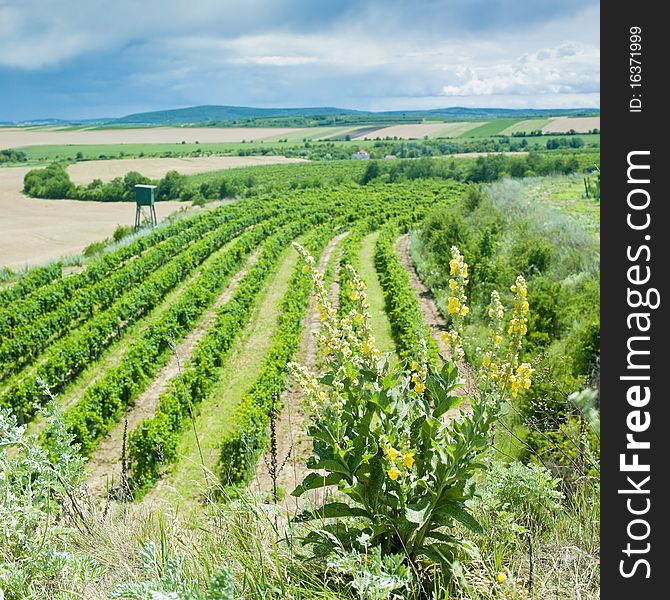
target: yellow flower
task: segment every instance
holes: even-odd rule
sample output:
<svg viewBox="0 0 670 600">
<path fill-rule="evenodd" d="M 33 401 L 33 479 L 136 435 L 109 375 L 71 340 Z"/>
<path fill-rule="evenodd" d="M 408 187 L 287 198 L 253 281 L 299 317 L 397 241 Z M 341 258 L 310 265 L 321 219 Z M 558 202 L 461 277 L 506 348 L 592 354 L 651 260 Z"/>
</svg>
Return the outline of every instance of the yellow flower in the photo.
<svg viewBox="0 0 670 600">
<path fill-rule="evenodd" d="M 491 362 L 491 358 L 490 355 L 486 354 L 483 358 L 482 360 L 482 364 L 484 367 L 488 367 L 489 366 Z"/>
<path fill-rule="evenodd" d="M 397 480 L 401 473 L 399 469 L 394 465 L 388 472 L 388 475 L 390 479 L 394 481 Z"/>
<path fill-rule="evenodd" d="M 375 339 L 373 337 L 369 337 L 365 342 L 362 349 L 365 354 L 370 354 L 373 352 Z"/>
<path fill-rule="evenodd" d="M 387 456 L 390 460 L 394 461 L 400 456 L 400 452 L 398 452 L 395 448 L 391 447 L 387 450 Z"/>
<path fill-rule="evenodd" d="M 459 266 L 459 262 L 456 258 L 452 258 L 452 259 L 449 264 L 450 266 L 450 274 L 452 275 L 456 274 Z"/>
<path fill-rule="evenodd" d="M 465 306 L 464 305 L 461 309 L 460 314 L 464 316 L 468 314 L 469 312 L 469 307 Z"/>
<path fill-rule="evenodd" d="M 411 370 L 413 371 L 417 371 L 419 367 L 419 365 L 417 361 L 413 361 L 410 367 Z"/>
<path fill-rule="evenodd" d="M 414 462 L 414 452 L 409 452 L 405 454 L 404 458 L 404 462 L 405 466 L 409 469 L 412 469 Z"/>
<path fill-rule="evenodd" d="M 460 302 L 458 298 L 456 297 L 450 297 L 448 301 L 448 314 L 458 314 L 460 310 Z"/>
<path fill-rule="evenodd" d="M 527 332 L 527 326 L 524 324 L 523 323 L 520 327 L 520 331 L 524 336 Z"/>
<path fill-rule="evenodd" d="M 498 346 L 500 345 L 502 341 L 502 337 L 500 335 L 496 335 L 495 338 L 495 345 Z"/>
<path fill-rule="evenodd" d="M 523 298 L 526 298 L 527 294 L 527 288 L 524 286 L 522 286 L 520 290 L 520 293 Z"/>
<path fill-rule="evenodd" d="M 351 300 L 355 301 L 358 300 L 359 296 L 358 292 L 355 289 L 351 294 L 350 296 Z"/>
<path fill-rule="evenodd" d="M 507 574 L 503 571 L 501 571 L 497 574 L 496 578 L 499 583 L 503 583 L 505 582 L 507 578 Z"/>
<path fill-rule="evenodd" d="M 516 292 L 517 291 L 517 287 L 516 285 L 512 285 L 510 288 L 510 289 L 512 292 Z"/>
<path fill-rule="evenodd" d="M 529 303 L 526 301 L 525 300 L 522 304 L 522 310 L 524 314 L 527 314 L 529 311 Z"/>
<path fill-rule="evenodd" d="M 311 271 L 310 270 L 309 266 L 305 265 L 302 268 L 302 272 L 303 274 L 307 274 Z"/>
<path fill-rule="evenodd" d="M 455 290 L 458 286 L 458 284 L 454 279 L 450 279 L 449 282 L 449 286 L 451 290 Z"/>
<path fill-rule="evenodd" d="M 355 321 L 359 324 L 363 323 L 364 317 L 361 313 L 357 313 L 355 317 Z"/>
<path fill-rule="evenodd" d="M 415 383 L 415 385 L 414 389 L 417 393 L 421 394 L 425 391 L 426 387 L 423 383 L 419 381 L 420 382 Z"/>
<path fill-rule="evenodd" d="M 529 389 L 531 386 L 531 379 L 529 378 L 525 378 L 523 381 L 524 388 Z"/>
</svg>

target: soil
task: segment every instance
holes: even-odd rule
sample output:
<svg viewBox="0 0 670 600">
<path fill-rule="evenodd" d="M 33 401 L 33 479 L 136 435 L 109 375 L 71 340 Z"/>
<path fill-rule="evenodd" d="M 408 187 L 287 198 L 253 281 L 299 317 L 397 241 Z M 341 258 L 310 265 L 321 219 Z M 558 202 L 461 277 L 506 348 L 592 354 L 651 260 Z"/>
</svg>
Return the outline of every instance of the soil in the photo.
<svg viewBox="0 0 670 600">
<path fill-rule="evenodd" d="M 79 184 L 87 184 L 97 178 L 108 181 L 117 177 L 122 177 L 130 171 L 136 171 L 147 177 L 154 179 L 162 178 L 167 172 L 174 170 L 184 175 L 188 175 L 225 169 L 284 163 L 307 162 L 303 159 L 274 156 L 251 156 L 247 157 L 229 156 L 214 156 L 210 157 L 156 158 L 116 159 L 78 162 L 69 166 L 67 170 L 73 182 Z"/>
<path fill-rule="evenodd" d="M 71 200 L 51 200 L 30 198 L 22 194 L 23 180 L 30 167 L 0 167 L 0 265 L 14 269 L 41 264 L 63 256 L 80 254 L 89 244 L 111 236 L 118 225 L 133 225 L 135 216 L 135 203 L 115 202 L 86 202 Z M 159 178 L 171 170 L 189 174 L 239 167 L 300 161 L 282 157 L 202 157 L 189 158 L 128 159 L 80 162 L 67 168 L 75 183 L 87 183 L 96 178 L 109 180 L 135 169 L 150 178 Z M 156 203 L 157 218 L 161 221 L 177 210 L 188 207 L 191 203 L 170 201 Z"/>
<path fill-rule="evenodd" d="M 600 129 L 600 117 L 576 117 L 572 118 L 566 117 L 558 117 L 554 118 L 546 125 L 542 129 L 543 133 L 565 133 L 572 129 L 579 133 L 585 133 L 593 129 Z"/>
<path fill-rule="evenodd" d="M 190 143 L 238 143 L 244 141 L 253 141 L 286 136 L 301 131 L 301 128 L 233 128 L 161 127 L 95 129 L 47 129 L 2 127 L 0 131 L 0 149 L 12 148 L 17 149 L 30 146 L 55 145 L 95 145 L 118 144 L 151 144 L 166 143 L 175 144 L 183 142 Z"/>
<path fill-rule="evenodd" d="M 387 127 L 375 129 L 371 131 L 358 132 L 352 139 L 374 138 L 397 137 L 403 139 L 420 139 L 427 135 L 432 135 L 445 129 L 445 123 L 433 123 L 431 124 L 417 124 L 395 125 Z"/>
</svg>

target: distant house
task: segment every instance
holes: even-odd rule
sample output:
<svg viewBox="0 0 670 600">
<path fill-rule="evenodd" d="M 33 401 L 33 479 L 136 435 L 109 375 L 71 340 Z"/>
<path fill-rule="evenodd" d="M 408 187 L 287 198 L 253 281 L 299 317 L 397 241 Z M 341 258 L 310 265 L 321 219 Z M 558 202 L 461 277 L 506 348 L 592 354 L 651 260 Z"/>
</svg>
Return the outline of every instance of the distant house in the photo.
<svg viewBox="0 0 670 600">
<path fill-rule="evenodd" d="M 361 149 L 357 152 L 352 154 L 352 159 L 359 160 L 368 160 L 370 159 L 370 155 L 365 149 Z"/>
</svg>

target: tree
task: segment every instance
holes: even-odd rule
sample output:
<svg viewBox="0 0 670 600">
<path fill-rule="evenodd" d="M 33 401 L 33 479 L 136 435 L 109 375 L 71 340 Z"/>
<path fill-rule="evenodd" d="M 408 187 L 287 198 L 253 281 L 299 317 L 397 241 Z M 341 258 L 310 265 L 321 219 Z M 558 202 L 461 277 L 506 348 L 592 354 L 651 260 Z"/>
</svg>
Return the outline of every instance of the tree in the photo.
<svg viewBox="0 0 670 600">
<path fill-rule="evenodd" d="M 184 175 L 180 174 L 175 170 L 170 171 L 159 181 L 156 192 L 156 200 L 169 200 L 179 198 L 184 187 L 186 179 Z"/>
</svg>

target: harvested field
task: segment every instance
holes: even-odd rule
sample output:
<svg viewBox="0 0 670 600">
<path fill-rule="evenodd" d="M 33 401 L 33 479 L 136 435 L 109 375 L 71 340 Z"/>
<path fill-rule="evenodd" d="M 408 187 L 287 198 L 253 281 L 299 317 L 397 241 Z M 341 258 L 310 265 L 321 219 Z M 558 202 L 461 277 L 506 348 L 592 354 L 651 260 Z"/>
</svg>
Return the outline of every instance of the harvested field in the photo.
<svg viewBox="0 0 670 600">
<path fill-rule="evenodd" d="M 87 203 L 70 200 L 47 200 L 28 198 L 21 193 L 24 177 L 30 168 L 0 168 L 0 265 L 15 268 L 42 263 L 64 255 L 80 253 L 87 245 L 111 235 L 118 224 L 132 225 L 134 221 L 135 206 L 127 203 Z M 187 204 L 175 202 L 157 203 L 156 210 L 159 221 Z"/>
<path fill-rule="evenodd" d="M 564 133 L 573 130 L 579 133 L 585 133 L 593 129 L 600 129 L 600 116 L 594 117 L 578 117 L 574 118 L 566 117 L 559 117 L 551 119 L 549 123 L 542 128 L 543 133 Z"/>
<path fill-rule="evenodd" d="M 500 133 L 503 135 L 511 135 L 515 133 L 527 133 L 541 130 L 551 122 L 551 119 L 528 119 L 519 122 L 505 129 Z"/>
<path fill-rule="evenodd" d="M 149 143 L 193 143 L 198 142 L 205 143 L 240 142 L 280 137 L 300 131 L 300 128 L 199 128 L 157 127 L 156 128 L 71 130 L 20 128 L 0 128 L 0 149 L 11 148 L 19 148 L 38 145 L 134 144 Z"/>
<path fill-rule="evenodd" d="M 186 175 L 224 169 L 281 163 L 306 162 L 301 159 L 278 156 L 258 156 L 246 157 L 226 156 L 214 157 L 175 158 L 155 158 L 121 159 L 79 162 L 68 167 L 68 172 L 73 182 L 79 184 L 86 184 L 97 178 L 107 181 L 119 176 L 123 176 L 130 171 L 137 171 L 146 176 L 153 179 L 161 178 L 169 171 L 174 170 Z"/>
<path fill-rule="evenodd" d="M 0 265 L 14 268 L 42 263 L 64 255 L 80 253 L 87 245 L 111 235 L 118 224 L 133 225 L 135 212 L 134 204 L 109 202 L 105 203 L 64 200 L 49 200 L 29 198 L 22 194 L 23 178 L 30 168 L 0 168 Z M 184 174 L 190 174 L 230 168 L 285 162 L 295 162 L 300 160 L 281 157 L 204 157 L 198 158 L 132 159 L 81 162 L 67 167 L 74 183 L 87 183 L 96 178 L 107 180 L 124 175 L 131 170 L 136 170 L 151 178 L 163 177 L 169 170 L 176 170 Z M 161 220 L 189 203 L 161 202 L 156 205 L 157 217 Z"/>
<path fill-rule="evenodd" d="M 298 129 L 293 133 L 289 135 L 278 135 L 265 141 L 274 141 L 285 140 L 289 143 L 299 143 L 304 140 L 333 139 L 337 137 L 343 137 L 348 133 L 359 128 L 357 127 L 345 126 L 319 126 L 306 129 Z"/>
<path fill-rule="evenodd" d="M 504 131 L 516 125 L 519 121 L 519 119 L 509 118 L 500 118 L 481 123 L 462 134 L 458 137 L 470 137 L 481 138 L 499 135 Z"/>
<path fill-rule="evenodd" d="M 442 128 L 431 135 L 430 133 L 428 138 L 454 137 L 458 137 L 465 134 L 472 129 L 480 126 L 482 122 L 456 122 L 450 123 L 442 124 Z"/>
<path fill-rule="evenodd" d="M 419 124 L 397 125 L 377 129 L 352 135 L 352 139 L 376 138 L 395 137 L 406 139 L 417 138 L 422 138 L 427 135 L 430 136 L 445 129 L 445 123 L 427 123 L 425 124 Z"/>
</svg>

